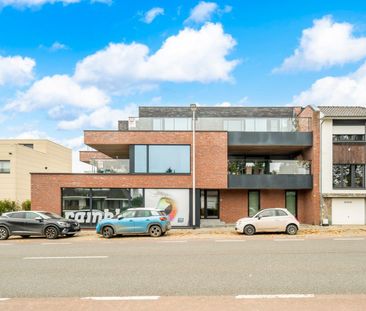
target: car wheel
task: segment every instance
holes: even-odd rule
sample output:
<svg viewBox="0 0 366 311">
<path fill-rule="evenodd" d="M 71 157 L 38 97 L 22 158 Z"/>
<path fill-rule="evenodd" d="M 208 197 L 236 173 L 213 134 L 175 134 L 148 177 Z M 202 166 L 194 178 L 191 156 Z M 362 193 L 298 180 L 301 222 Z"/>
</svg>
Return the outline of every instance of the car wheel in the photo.
<svg viewBox="0 0 366 311">
<path fill-rule="evenodd" d="M 151 237 L 160 237 L 162 235 L 162 231 L 161 227 L 157 225 L 154 225 L 149 228 L 149 233 Z"/>
<path fill-rule="evenodd" d="M 30 235 L 21 235 L 22 238 L 26 239 L 30 237 Z"/>
<path fill-rule="evenodd" d="M 291 225 L 288 225 L 286 229 L 286 233 L 290 235 L 296 235 L 296 234 L 298 230 L 297 226 L 293 224 L 289 224 Z"/>
<path fill-rule="evenodd" d="M 113 237 L 114 233 L 113 228 L 109 227 L 111 226 L 106 226 L 108 227 L 104 227 L 102 230 L 102 233 L 103 237 L 108 239 Z"/>
<path fill-rule="evenodd" d="M 254 226 L 250 225 L 246 225 L 244 228 L 244 231 L 243 231 L 245 235 L 253 235 L 255 233 L 255 229 Z"/>
<path fill-rule="evenodd" d="M 48 239 L 57 239 L 59 235 L 58 229 L 56 227 L 50 226 L 45 229 L 45 237 Z"/>
<path fill-rule="evenodd" d="M 7 228 L 5 227 L 0 227 L 0 240 L 7 240 L 9 236 L 9 232 Z"/>
</svg>

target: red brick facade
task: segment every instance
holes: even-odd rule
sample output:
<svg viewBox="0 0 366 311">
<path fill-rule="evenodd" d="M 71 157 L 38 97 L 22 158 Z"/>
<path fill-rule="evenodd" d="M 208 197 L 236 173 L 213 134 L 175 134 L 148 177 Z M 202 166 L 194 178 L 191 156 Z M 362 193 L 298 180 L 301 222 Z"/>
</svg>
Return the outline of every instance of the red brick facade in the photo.
<svg viewBox="0 0 366 311">
<path fill-rule="evenodd" d="M 159 174 L 124 174 L 117 175 L 109 174 L 32 174 L 31 181 L 32 203 L 32 209 L 39 210 L 49 210 L 61 214 L 61 188 L 168 188 L 166 189 L 177 188 L 192 189 L 192 174 L 173 175 Z M 233 224 L 237 219 L 248 216 L 248 190 L 242 189 L 238 190 L 228 189 L 227 163 L 228 159 L 228 132 L 202 132 L 196 132 L 196 189 L 220 189 L 220 219 L 225 222 Z M 128 145 L 141 144 L 185 144 L 192 145 L 192 132 L 181 131 L 177 132 L 159 131 L 85 131 L 85 143 L 101 151 L 106 150 L 100 156 L 107 159 L 110 155 L 106 151 L 122 147 L 128 156 Z M 304 109 L 294 109 L 299 116 L 309 118 L 309 122 L 302 121 L 300 130 L 307 131 L 306 124 L 310 125 L 313 133 L 313 146 L 303 150 L 300 158 L 312 161 L 311 170 L 313 177 L 313 190 L 297 190 L 297 215 L 300 222 L 312 224 L 320 224 L 319 167 L 319 146 L 320 142 L 319 123 L 319 112 L 315 111 L 309 106 Z M 260 190 L 260 208 L 280 207 L 285 208 L 285 190 Z M 81 152 L 81 159 L 86 162 L 98 153 L 94 152 Z M 192 161 L 192 147 L 191 149 L 191 165 Z"/>
</svg>

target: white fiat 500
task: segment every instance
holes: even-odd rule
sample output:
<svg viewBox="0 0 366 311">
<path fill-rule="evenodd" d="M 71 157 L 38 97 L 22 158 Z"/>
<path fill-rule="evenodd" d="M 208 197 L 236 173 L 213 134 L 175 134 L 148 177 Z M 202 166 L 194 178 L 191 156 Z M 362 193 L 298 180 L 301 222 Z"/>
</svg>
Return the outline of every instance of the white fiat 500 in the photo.
<svg viewBox="0 0 366 311">
<path fill-rule="evenodd" d="M 295 235 L 298 230 L 300 225 L 298 221 L 288 210 L 280 208 L 270 208 L 259 211 L 254 217 L 243 218 L 239 219 L 236 223 L 235 230 L 239 233 L 243 233 L 247 235 L 252 235 L 257 232 L 285 232 L 290 235 Z"/>
</svg>

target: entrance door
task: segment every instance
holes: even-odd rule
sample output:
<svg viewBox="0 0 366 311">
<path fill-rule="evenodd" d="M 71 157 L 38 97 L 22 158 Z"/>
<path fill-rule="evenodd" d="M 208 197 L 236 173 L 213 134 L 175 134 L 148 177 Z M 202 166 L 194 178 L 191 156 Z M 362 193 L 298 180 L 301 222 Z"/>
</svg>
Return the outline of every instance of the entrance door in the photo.
<svg viewBox="0 0 366 311">
<path fill-rule="evenodd" d="M 201 208 L 200 212 L 201 216 L 201 219 L 218 219 L 219 217 L 219 191 L 215 190 L 201 190 Z"/>
</svg>

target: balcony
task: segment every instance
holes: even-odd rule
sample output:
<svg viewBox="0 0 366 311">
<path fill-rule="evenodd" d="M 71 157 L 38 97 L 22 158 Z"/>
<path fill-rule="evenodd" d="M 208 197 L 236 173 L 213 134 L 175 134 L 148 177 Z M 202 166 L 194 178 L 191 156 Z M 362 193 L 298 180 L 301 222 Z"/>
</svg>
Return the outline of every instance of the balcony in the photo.
<svg viewBox="0 0 366 311">
<path fill-rule="evenodd" d="M 92 169 L 91 173 L 104 174 L 128 174 L 130 170 L 129 169 L 129 160 L 127 159 L 92 159 L 90 163 L 92 165 L 93 169 Z"/>
<path fill-rule="evenodd" d="M 311 118 L 300 118 L 296 117 L 290 118 L 286 118 L 282 117 L 276 118 L 261 117 L 257 118 L 232 118 L 213 117 L 209 118 L 196 118 L 196 131 L 216 131 L 239 132 L 310 132 L 312 129 Z M 128 128 L 129 131 L 192 131 L 192 118 L 180 117 L 176 118 L 170 117 L 164 117 L 160 118 L 156 117 L 144 117 L 138 118 L 133 117 L 128 119 L 128 126 L 121 127 L 122 131 Z"/>
<path fill-rule="evenodd" d="M 283 189 L 312 189 L 312 177 L 310 168 L 311 164 L 310 161 L 288 160 L 267 160 L 259 161 L 229 160 L 228 167 L 228 187 L 234 189 Z"/>
</svg>

